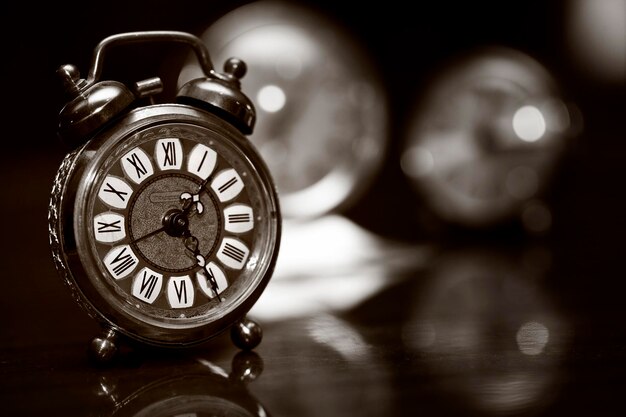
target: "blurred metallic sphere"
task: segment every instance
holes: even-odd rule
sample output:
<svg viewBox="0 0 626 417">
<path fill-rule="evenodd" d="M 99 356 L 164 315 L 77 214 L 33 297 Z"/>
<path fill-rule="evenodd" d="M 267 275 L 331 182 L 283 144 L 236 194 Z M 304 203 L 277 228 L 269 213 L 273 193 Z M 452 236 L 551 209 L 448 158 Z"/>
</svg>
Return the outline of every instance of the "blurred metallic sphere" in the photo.
<svg viewBox="0 0 626 417">
<path fill-rule="evenodd" d="M 383 161 L 387 145 L 387 108 L 385 91 L 367 55 L 351 34 L 328 17 L 297 5 L 278 1 L 258 1 L 235 9 L 211 24 L 201 36 L 207 46 L 216 67 L 231 57 L 238 57 L 248 65 L 248 72 L 242 80 L 242 91 L 252 99 L 257 109 L 257 123 L 250 139 L 256 146 L 267 163 L 277 185 L 284 218 L 308 218 L 343 210 L 355 202 L 367 190 Z M 179 85 L 202 74 L 191 58 L 180 74 Z"/>
</svg>

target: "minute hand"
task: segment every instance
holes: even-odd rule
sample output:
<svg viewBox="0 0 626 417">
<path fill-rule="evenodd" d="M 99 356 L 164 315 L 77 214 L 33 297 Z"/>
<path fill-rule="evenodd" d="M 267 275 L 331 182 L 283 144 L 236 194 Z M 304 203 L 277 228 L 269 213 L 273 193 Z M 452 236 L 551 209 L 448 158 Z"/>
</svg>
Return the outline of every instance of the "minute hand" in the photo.
<svg viewBox="0 0 626 417">
<path fill-rule="evenodd" d="M 131 241 L 130 244 L 136 244 L 141 241 L 157 234 L 165 230 L 167 228 L 164 226 L 158 229 L 157 229 Z"/>
<path fill-rule="evenodd" d="M 186 230 L 185 234 L 183 236 L 183 242 L 186 248 L 194 257 L 198 266 L 202 268 L 205 273 L 215 295 L 220 301 L 224 301 L 223 300 L 219 292 L 219 288 L 216 280 L 211 268 L 207 265 L 205 257 L 201 253 L 199 249 L 199 243 L 197 238 L 191 234 L 190 230 Z"/>
<path fill-rule="evenodd" d="M 208 184 L 211 177 L 210 175 L 205 179 L 204 179 L 202 183 L 200 185 L 198 189 L 197 194 L 199 194 L 204 190 L 205 190 L 206 185 Z"/>
</svg>

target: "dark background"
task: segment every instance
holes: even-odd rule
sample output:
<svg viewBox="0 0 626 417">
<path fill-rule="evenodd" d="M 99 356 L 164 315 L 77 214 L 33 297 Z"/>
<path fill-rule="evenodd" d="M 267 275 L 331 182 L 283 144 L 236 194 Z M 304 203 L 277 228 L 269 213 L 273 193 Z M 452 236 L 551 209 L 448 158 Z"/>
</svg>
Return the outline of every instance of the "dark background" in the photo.
<svg viewBox="0 0 626 417">
<path fill-rule="evenodd" d="M 625 233 L 626 193 L 624 169 L 626 165 L 625 86 L 592 77 L 585 67 L 575 64 L 565 34 L 567 0 L 482 1 L 358 2 L 356 6 L 339 1 L 301 1 L 338 22 L 362 44 L 373 59 L 389 94 L 392 123 L 392 144 L 382 171 L 366 194 L 346 215 L 367 229 L 380 235 L 409 242 L 491 240 L 514 240 L 517 232 L 508 228 L 481 233 L 457 231 L 449 235 L 433 235 L 417 222 L 408 224 L 398 221 L 419 209 L 420 203 L 399 171 L 399 138 L 413 102 L 425 88 L 427 78 L 449 59 L 482 45 L 504 45 L 524 51 L 544 64 L 558 80 L 567 98 L 577 104 L 584 119 L 584 130 L 572 144 L 548 197 L 553 209 L 554 225 L 548 238 L 559 268 L 548 284 L 568 311 L 579 317 L 586 344 L 578 349 L 599 350 L 608 360 L 601 365 L 609 372 L 611 360 L 622 370 L 626 353 L 626 312 Z M 4 221 L 2 245 L 2 296 L 0 304 L 0 346 L 5 354 L 19 348 L 41 351 L 69 340 L 81 340 L 94 326 L 73 304 L 56 276 L 49 253 L 47 231 L 47 202 L 54 175 L 65 151 L 55 137 L 57 117 L 64 99 L 55 71 L 61 64 L 75 63 L 86 76 L 94 46 L 105 37 L 119 32 L 143 30 L 181 30 L 200 35 L 211 22 L 245 1 L 114 1 L 100 2 L 67 2 L 37 6 L 25 1 L 4 12 L 3 73 L 6 87 L 3 100 L 2 177 L 3 187 L 1 217 Z M 177 51 L 166 48 L 147 48 L 139 55 L 112 54 L 103 76 L 136 80 L 153 76 L 156 69 L 171 77 L 181 64 Z M 614 391 L 626 392 L 623 382 Z"/>
<path fill-rule="evenodd" d="M 586 260 L 574 276 L 567 277 L 566 287 L 577 286 L 576 291 L 605 293 L 607 286 L 621 288 L 624 251 L 623 234 L 626 229 L 623 167 L 626 160 L 624 84 L 610 83 L 594 77 L 573 59 L 566 33 L 568 2 L 564 0 L 538 0 L 505 2 L 480 0 L 469 2 L 438 1 L 415 4 L 398 1 L 354 5 L 332 1 L 300 1 L 344 27 L 369 53 L 388 91 L 391 120 L 391 147 L 382 171 L 369 191 L 346 215 L 377 233 L 409 240 L 433 238 L 417 222 L 408 227 L 397 219 L 414 218 L 411 211 L 420 209 L 420 199 L 411 192 L 399 169 L 399 141 L 415 100 L 426 87 L 427 79 L 450 59 L 484 45 L 500 45 L 519 49 L 541 62 L 557 79 L 566 98 L 578 106 L 583 116 L 584 131 L 571 145 L 564 164 L 548 197 L 554 211 L 554 225 L 551 237 L 568 256 Z M 62 64 L 73 63 L 86 75 L 90 66 L 93 47 L 105 37 L 119 32 L 142 30 L 181 30 L 200 35 L 209 24 L 245 1 L 180 1 L 68 2 L 40 7 L 18 4 L 14 12 L 5 14 L 7 20 L 15 21 L 19 29 L 5 34 L 3 68 L 7 71 L 4 109 L 5 125 L 3 172 L 8 169 L 5 185 L 13 192 L 4 194 L 5 201 L 25 201 L 31 214 L 24 220 L 21 215 L 7 214 L 9 234 L 19 242 L 5 241 L 8 247 L 24 247 L 24 239 L 47 240 L 44 227 L 46 192 L 64 152 L 55 135 L 57 117 L 63 103 L 62 89 L 54 71 Z M 166 81 L 166 92 L 172 93 L 176 72 L 183 62 L 179 50 L 160 45 L 137 54 L 133 51 L 107 56 L 103 77 L 134 81 L 160 73 Z M 10 170 L 16 165 L 27 169 L 17 176 Z M 36 258 L 47 263 L 46 255 L 37 253 Z M 28 234 L 14 230 L 18 226 L 29 230 Z M 619 297 L 620 290 L 605 295 Z"/>
</svg>

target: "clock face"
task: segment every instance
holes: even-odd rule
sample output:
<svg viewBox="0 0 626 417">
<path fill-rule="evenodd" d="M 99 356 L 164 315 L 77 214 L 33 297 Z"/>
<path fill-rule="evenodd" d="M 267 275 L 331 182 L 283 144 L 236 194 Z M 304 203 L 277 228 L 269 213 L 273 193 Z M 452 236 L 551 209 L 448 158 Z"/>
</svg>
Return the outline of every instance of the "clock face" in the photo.
<svg viewBox="0 0 626 417">
<path fill-rule="evenodd" d="M 523 215 L 522 210 L 542 195 L 550 181 L 567 146 L 570 117 L 551 76 L 540 64 L 524 54 L 508 49 L 493 48 L 484 50 L 458 62 L 437 76 L 414 111 L 409 123 L 401 161 L 403 171 L 429 207 L 444 221 L 474 227 L 488 226 Z"/>
<path fill-rule="evenodd" d="M 275 260 L 278 237 L 278 212 L 272 187 L 262 165 L 255 163 L 256 155 L 242 145 L 243 137 L 237 137 L 221 123 L 195 123 L 167 119 L 136 129 L 128 128 L 87 146 L 100 148 L 88 165 L 76 195 L 74 225 L 79 256 L 87 275 L 77 277 L 79 287 L 108 320 L 125 323 L 119 327 L 143 337 L 151 337 L 157 330 L 143 331 L 151 326 L 173 332 L 214 324 L 241 308 L 249 308 L 265 285 Z M 91 153 L 83 150 L 83 156 Z"/>
</svg>

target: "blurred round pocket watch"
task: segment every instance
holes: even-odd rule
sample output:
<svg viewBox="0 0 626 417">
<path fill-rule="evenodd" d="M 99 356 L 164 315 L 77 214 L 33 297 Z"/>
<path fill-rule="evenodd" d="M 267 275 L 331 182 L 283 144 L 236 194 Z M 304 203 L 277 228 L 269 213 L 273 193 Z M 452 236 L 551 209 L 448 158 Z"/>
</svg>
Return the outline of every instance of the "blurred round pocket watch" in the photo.
<svg viewBox="0 0 626 417">
<path fill-rule="evenodd" d="M 262 0 L 239 6 L 212 23 L 201 35 L 201 39 L 218 59 L 233 56 L 243 57 L 250 69 L 250 75 L 241 82 L 258 106 L 258 123 L 250 139 L 257 147 L 275 179 L 280 196 L 282 213 L 285 219 L 311 219 L 330 213 L 343 212 L 353 207 L 368 190 L 382 167 L 389 142 L 387 97 L 380 78 L 368 54 L 352 35 L 328 16 L 308 7 L 281 0 Z M 201 70 L 192 56 L 180 70 L 179 85 L 197 76 Z"/>
<path fill-rule="evenodd" d="M 123 33 L 103 39 L 95 49 L 89 77 L 82 80 L 75 66 L 65 65 L 58 70 L 70 99 L 60 112 L 58 134 L 61 140 L 73 149 L 62 162 L 54 181 L 49 208 L 49 237 L 56 267 L 78 303 L 104 327 L 104 333 L 91 341 L 92 352 L 98 360 L 109 360 L 118 349 L 117 336 L 122 335 L 129 340 L 159 347 L 186 347 L 200 344 L 230 328 L 233 343 L 243 349 L 252 349 L 262 340 L 260 325 L 244 317 L 264 290 L 272 274 L 279 250 L 281 219 L 275 186 L 264 162 L 245 136 L 251 133 L 255 122 L 254 104 L 240 91 L 240 79 L 246 72 L 245 63 L 233 57 L 225 62 L 223 74 L 214 70 L 207 49 L 196 36 L 185 32 L 151 31 Z M 184 44 L 194 50 L 205 73 L 180 88 L 175 103 L 155 104 L 153 96 L 164 89 L 159 77 L 138 81 L 132 89 L 118 81 L 99 81 L 105 52 L 116 45 L 157 42 Z"/>
<path fill-rule="evenodd" d="M 575 132 L 577 121 L 574 107 L 565 102 L 555 80 L 546 68 L 533 58 L 517 50 L 504 47 L 484 47 L 456 60 L 431 80 L 427 92 L 413 110 L 413 116 L 407 125 L 401 160 L 402 169 L 431 212 L 446 224 L 482 229 L 518 220 L 528 232 L 545 232 L 551 226 L 551 212 L 544 197 Z"/>
</svg>

